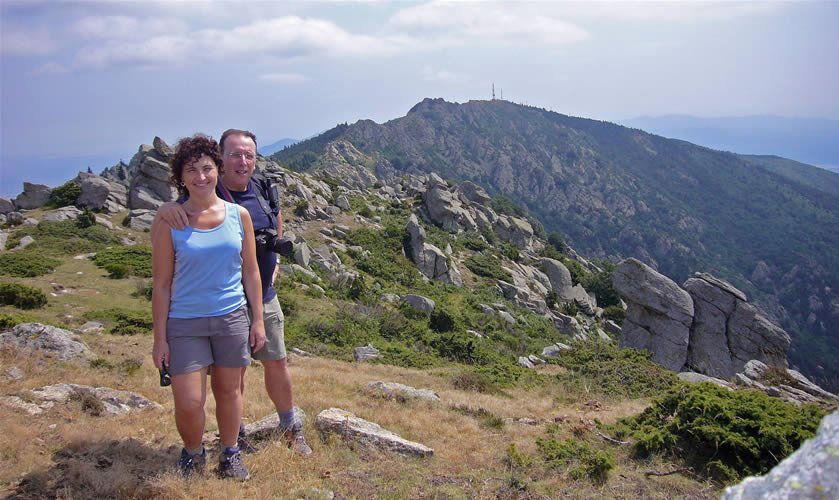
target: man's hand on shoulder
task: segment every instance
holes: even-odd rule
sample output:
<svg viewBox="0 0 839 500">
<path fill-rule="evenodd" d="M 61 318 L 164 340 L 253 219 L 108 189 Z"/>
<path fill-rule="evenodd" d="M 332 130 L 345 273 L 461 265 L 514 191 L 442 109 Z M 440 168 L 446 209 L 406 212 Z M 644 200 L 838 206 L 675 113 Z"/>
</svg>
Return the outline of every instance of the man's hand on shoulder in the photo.
<svg viewBox="0 0 839 500">
<path fill-rule="evenodd" d="M 185 211 L 181 205 L 175 202 L 167 202 L 160 206 L 157 211 L 157 217 L 171 227 L 178 230 L 184 229 L 188 224 L 188 217 Z"/>
</svg>

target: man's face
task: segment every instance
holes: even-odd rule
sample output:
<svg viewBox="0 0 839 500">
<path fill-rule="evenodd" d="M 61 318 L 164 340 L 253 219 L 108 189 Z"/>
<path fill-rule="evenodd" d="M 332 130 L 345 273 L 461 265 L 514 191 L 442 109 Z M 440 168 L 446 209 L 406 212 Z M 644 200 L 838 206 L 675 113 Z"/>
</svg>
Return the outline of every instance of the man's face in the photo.
<svg viewBox="0 0 839 500">
<path fill-rule="evenodd" d="M 235 189 L 240 190 L 244 190 L 254 172 L 256 163 L 256 145 L 252 139 L 243 135 L 231 135 L 226 138 L 224 143 L 222 156 L 225 170 L 224 175 L 225 183 Z"/>
</svg>

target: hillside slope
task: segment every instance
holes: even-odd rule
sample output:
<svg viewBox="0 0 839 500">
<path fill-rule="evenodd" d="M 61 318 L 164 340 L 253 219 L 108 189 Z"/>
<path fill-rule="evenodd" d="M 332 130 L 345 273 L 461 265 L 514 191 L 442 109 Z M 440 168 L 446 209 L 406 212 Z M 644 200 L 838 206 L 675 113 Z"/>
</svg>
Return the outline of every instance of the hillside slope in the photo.
<svg viewBox="0 0 839 500">
<path fill-rule="evenodd" d="M 380 125 L 368 120 L 336 128 L 275 154 L 273 158 L 300 171 L 317 165 L 327 143 L 337 140 L 350 141 L 357 149 L 405 173 L 435 172 L 449 178 L 474 181 L 496 195 L 502 195 L 526 206 L 550 231 L 559 231 L 570 244 L 587 255 L 613 260 L 635 256 L 679 282 L 702 269 L 723 277 L 751 295 L 795 337 L 791 361 L 809 375 L 832 388 L 839 386 L 839 359 L 829 345 L 839 329 L 839 298 L 835 285 L 839 280 L 839 231 L 839 199 L 734 155 L 604 122 L 573 117 L 503 101 L 473 101 L 461 105 L 428 98 L 412 108 L 406 116 Z"/>
</svg>

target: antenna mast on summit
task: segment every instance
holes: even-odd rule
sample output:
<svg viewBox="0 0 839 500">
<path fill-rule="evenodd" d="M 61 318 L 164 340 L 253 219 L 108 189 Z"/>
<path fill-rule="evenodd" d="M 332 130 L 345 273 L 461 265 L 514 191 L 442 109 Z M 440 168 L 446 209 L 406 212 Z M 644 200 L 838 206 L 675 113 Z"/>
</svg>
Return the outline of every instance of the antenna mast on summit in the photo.
<svg viewBox="0 0 839 500">
<path fill-rule="evenodd" d="M 492 85 L 492 99 L 494 102 L 495 98 L 495 93 L 494 82 Z"/>
</svg>

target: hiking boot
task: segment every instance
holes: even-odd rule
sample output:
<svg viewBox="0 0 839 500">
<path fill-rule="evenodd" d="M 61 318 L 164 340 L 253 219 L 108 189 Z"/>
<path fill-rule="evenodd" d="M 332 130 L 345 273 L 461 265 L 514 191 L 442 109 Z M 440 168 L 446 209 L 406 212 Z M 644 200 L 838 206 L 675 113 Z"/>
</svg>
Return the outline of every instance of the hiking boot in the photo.
<svg viewBox="0 0 839 500">
<path fill-rule="evenodd" d="M 302 431 L 302 424 L 296 423 L 291 427 L 284 431 L 283 435 L 289 449 L 298 454 L 304 457 L 308 457 L 312 454 L 312 450 L 306 441 Z"/>
<path fill-rule="evenodd" d="M 195 474 L 199 474 L 203 472 L 206 464 L 206 451 L 202 449 L 202 454 L 190 455 L 185 448 L 182 448 L 181 456 L 178 462 L 178 469 L 183 477 L 188 478 Z"/>
<path fill-rule="evenodd" d="M 220 456 L 218 474 L 221 478 L 228 479 L 232 479 L 242 481 L 247 481 L 250 477 L 250 473 L 241 461 L 241 453 L 238 449 L 231 453 L 228 447 Z"/>
</svg>

